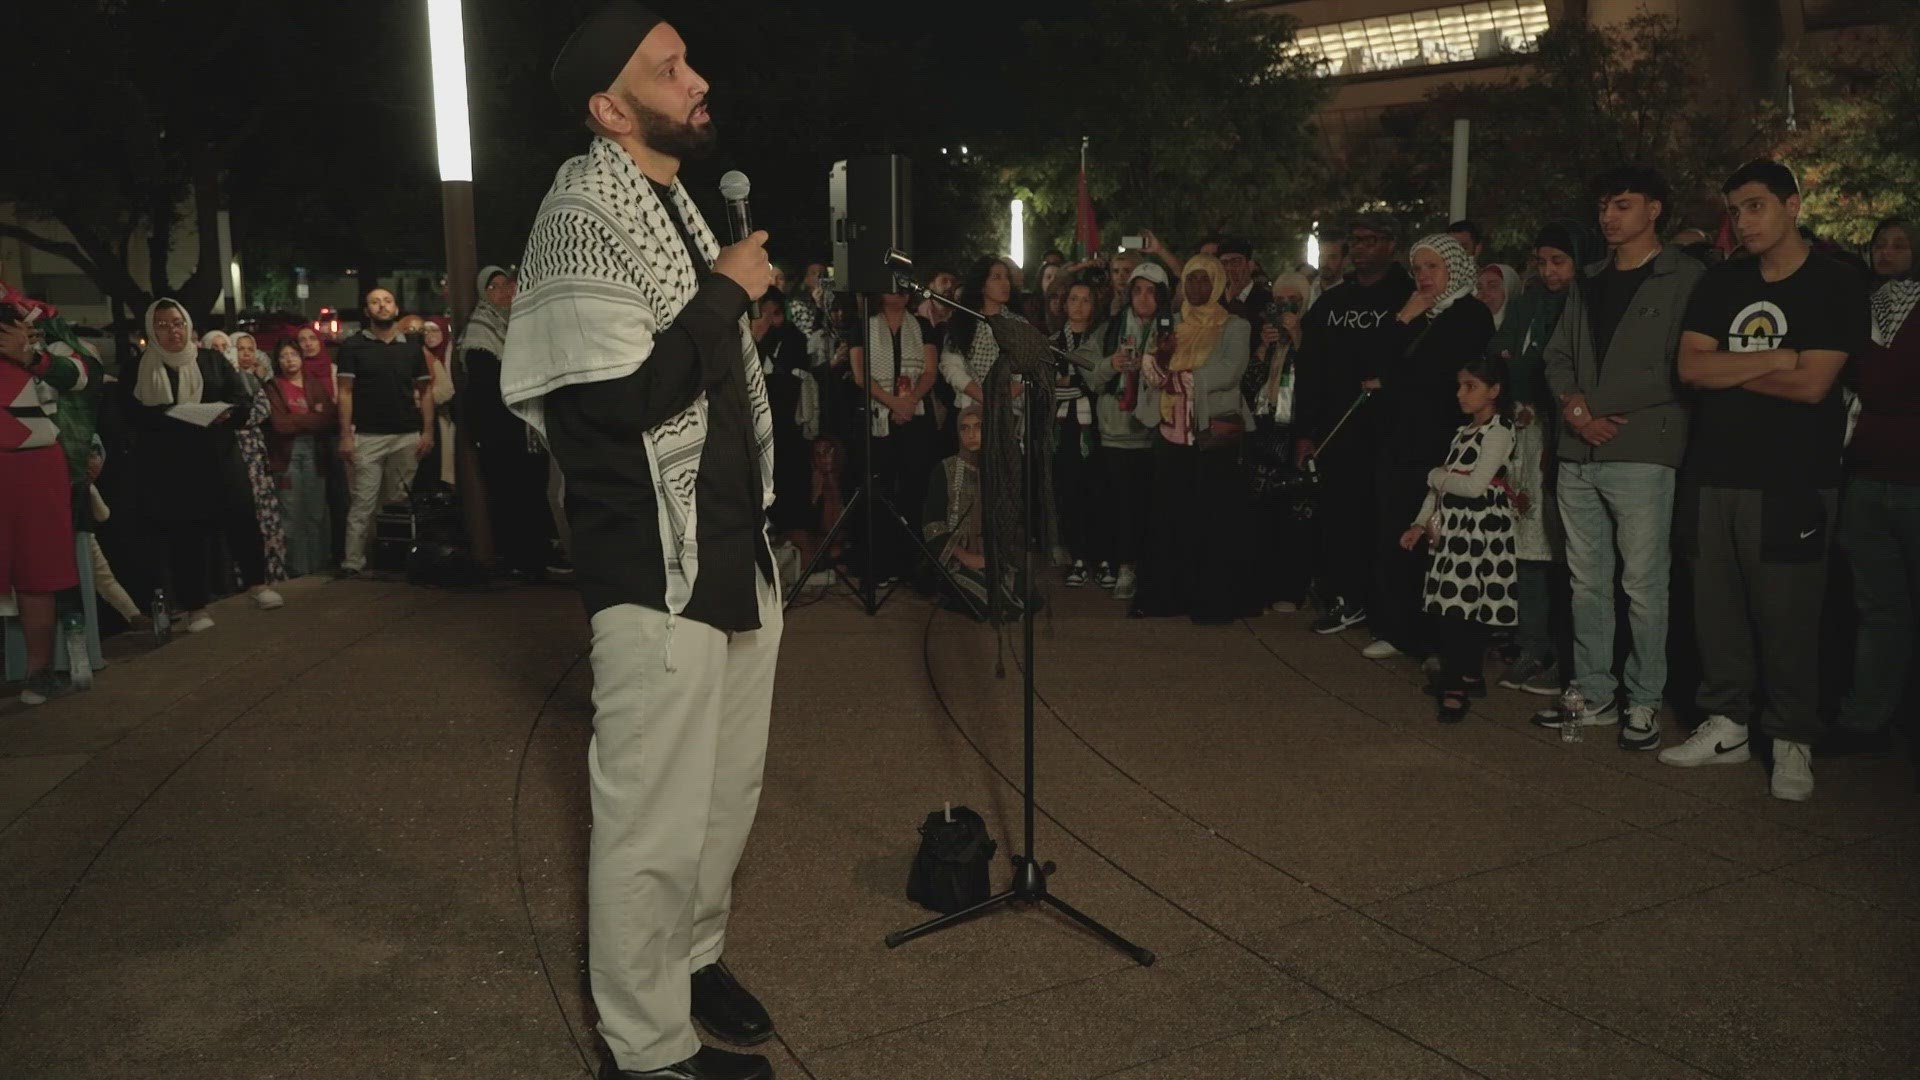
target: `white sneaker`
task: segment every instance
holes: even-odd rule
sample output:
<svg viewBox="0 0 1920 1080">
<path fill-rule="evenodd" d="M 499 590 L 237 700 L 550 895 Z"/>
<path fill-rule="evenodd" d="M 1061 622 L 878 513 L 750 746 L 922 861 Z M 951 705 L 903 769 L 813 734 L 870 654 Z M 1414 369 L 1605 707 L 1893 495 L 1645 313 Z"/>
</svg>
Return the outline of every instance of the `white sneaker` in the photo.
<svg viewBox="0 0 1920 1080">
<path fill-rule="evenodd" d="M 1746 763 L 1751 759 L 1747 727 L 1723 715 L 1711 715 L 1680 745 L 1661 751 L 1659 761 L 1664 764 L 1680 767 L 1694 767 L 1706 765 L 1730 765 Z"/>
<path fill-rule="evenodd" d="M 1617 745 L 1623 750 L 1647 751 L 1659 749 L 1661 742 L 1661 729 L 1656 717 L 1657 709 L 1649 705 L 1633 705 L 1627 711 L 1627 718 L 1617 736 Z"/>
<path fill-rule="evenodd" d="M 187 627 L 187 632 L 191 634 L 197 634 L 213 628 L 214 622 L 210 616 L 203 615 L 192 620 Z"/>
<path fill-rule="evenodd" d="M 272 610 L 284 606 L 284 598 L 276 591 L 269 587 L 251 595 L 253 600 L 260 610 Z"/>
<path fill-rule="evenodd" d="M 1362 649 L 1361 654 L 1365 658 L 1375 660 L 1387 659 L 1402 654 L 1392 643 L 1384 639 L 1377 639 Z"/>
<path fill-rule="evenodd" d="M 1773 739 L 1772 746 L 1774 762 L 1769 789 L 1773 797 L 1788 801 L 1803 802 L 1809 800 L 1813 792 L 1814 780 L 1811 771 L 1811 745 L 1779 739 Z"/>
<path fill-rule="evenodd" d="M 1124 600 L 1130 600 L 1135 598 L 1137 594 L 1137 576 L 1135 568 L 1131 566 L 1121 566 L 1112 594 L 1115 599 Z"/>
</svg>

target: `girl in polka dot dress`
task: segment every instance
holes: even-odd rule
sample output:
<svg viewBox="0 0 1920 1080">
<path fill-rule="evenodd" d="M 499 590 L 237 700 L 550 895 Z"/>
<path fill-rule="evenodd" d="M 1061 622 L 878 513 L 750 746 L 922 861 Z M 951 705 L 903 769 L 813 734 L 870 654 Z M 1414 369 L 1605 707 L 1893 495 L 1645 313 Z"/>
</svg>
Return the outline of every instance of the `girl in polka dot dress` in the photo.
<svg viewBox="0 0 1920 1080">
<path fill-rule="evenodd" d="M 1470 421 L 1456 432 L 1445 463 L 1428 474 L 1429 491 L 1417 517 L 1399 540 L 1403 549 L 1410 551 L 1425 542 L 1433 556 L 1425 579 L 1424 610 L 1433 623 L 1432 639 L 1439 643 L 1442 670 L 1435 683 L 1439 698 L 1439 720 L 1456 723 L 1467 715 L 1469 694 L 1484 693 L 1483 659 L 1494 627 L 1513 627 L 1519 618 L 1515 582 L 1514 515 L 1505 470 L 1515 439 L 1506 392 L 1507 367 L 1499 357 L 1467 361 L 1457 373 L 1456 399 Z"/>
</svg>

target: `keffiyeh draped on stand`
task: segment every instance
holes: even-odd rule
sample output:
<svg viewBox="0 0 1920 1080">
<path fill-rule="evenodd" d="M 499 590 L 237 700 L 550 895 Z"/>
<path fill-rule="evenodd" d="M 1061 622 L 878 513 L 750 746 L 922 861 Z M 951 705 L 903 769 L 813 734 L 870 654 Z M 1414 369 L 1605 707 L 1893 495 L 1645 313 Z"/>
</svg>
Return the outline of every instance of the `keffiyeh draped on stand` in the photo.
<svg viewBox="0 0 1920 1080">
<path fill-rule="evenodd" d="M 625 151 L 607 139 L 597 137 L 587 153 L 564 163 L 541 206 L 531 231 L 502 360 L 502 396 L 508 406 L 544 437 L 543 397 L 562 387 L 621 378 L 639 369 L 651 353 L 656 334 L 672 323 L 698 289 L 699 277 L 658 194 Z M 685 609 L 697 577 L 695 489 L 708 429 L 708 402 L 704 394 L 688 409 L 645 434 L 645 453 L 653 480 L 667 574 L 666 605 L 671 616 Z M 742 372 L 753 428 L 765 506 L 773 501 L 773 436 L 769 402 L 756 346 L 745 316 L 740 321 Z M 681 220 L 709 263 L 718 256 L 719 244 L 678 180 L 670 190 Z"/>
</svg>

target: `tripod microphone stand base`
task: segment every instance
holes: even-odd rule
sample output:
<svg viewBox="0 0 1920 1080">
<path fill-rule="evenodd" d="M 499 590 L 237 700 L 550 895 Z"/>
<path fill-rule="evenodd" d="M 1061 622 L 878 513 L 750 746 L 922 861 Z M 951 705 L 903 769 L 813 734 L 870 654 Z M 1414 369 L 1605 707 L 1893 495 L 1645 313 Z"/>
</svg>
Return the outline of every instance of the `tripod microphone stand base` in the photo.
<svg viewBox="0 0 1920 1080">
<path fill-rule="evenodd" d="M 1157 960 L 1154 953 L 1131 942 L 1051 893 L 1047 886 L 1047 877 L 1056 869 L 1052 862 L 1042 864 L 1023 856 L 1013 856 L 1015 875 L 1009 888 L 970 907 L 889 935 L 883 940 L 888 948 L 895 948 L 912 940 L 944 930 L 1004 906 L 1019 904 L 1043 903 L 1079 924 L 1140 965 L 1149 967 Z"/>
</svg>

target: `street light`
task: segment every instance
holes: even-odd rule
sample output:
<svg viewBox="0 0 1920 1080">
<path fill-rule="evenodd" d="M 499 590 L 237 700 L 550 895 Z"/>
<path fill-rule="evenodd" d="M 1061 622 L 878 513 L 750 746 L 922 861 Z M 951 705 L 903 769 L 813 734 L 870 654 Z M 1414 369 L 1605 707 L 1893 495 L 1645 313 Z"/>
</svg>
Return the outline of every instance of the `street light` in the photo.
<svg viewBox="0 0 1920 1080">
<path fill-rule="evenodd" d="M 477 264 L 472 182 L 473 169 L 461 0 L 427 0 L 436 137 L 443 198 L 443 225 L 447 271 L 447 301 L 451 336 L 456 343 L 475 304 Z M 462 426 L 456 429 L 456 464 L 464 521 L 473 560 L 482 566 L 492 563 L 493 546 L 484 490 L 470 433 Z M 457 386 L 465 384 L 464 371 L 457 362 L 453 366 Z M 449 353 L 457 358 L 457 348 Z"/>
<path fill-rule="evenodd" d="M 464 36 L 461 0 L 427 0 L 434 104 L 440 175 L 443 182 L 472 180 L 472 160 L 464 50 Z"/>
<path fill-rule="evenodd" d="M 1024 267 L 1025 230 L 1024 225 L 1024 201 L 1016 198 L 1010 202 L 1010 257 L 1016 267 Z"/>
</svg>

